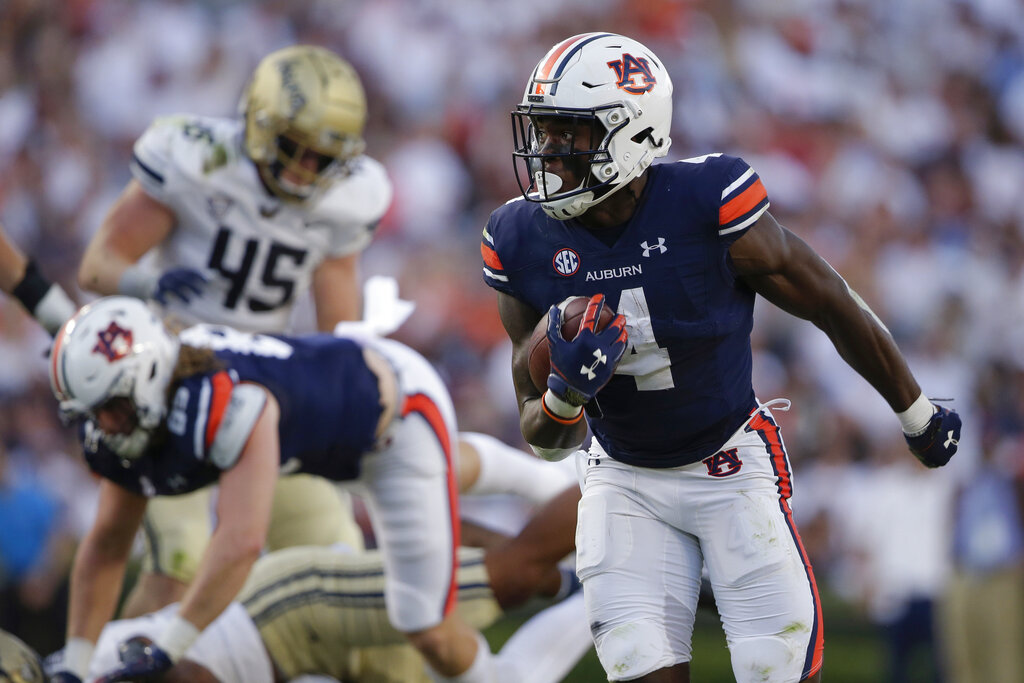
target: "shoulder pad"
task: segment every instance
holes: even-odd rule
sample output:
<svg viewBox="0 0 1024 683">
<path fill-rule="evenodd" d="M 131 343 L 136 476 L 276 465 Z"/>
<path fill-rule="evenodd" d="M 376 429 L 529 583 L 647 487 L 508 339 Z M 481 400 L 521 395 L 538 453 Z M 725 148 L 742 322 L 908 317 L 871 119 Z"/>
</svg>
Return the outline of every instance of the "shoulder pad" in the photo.
<svg viewBox="0 0 1024 683">
<path fill-rule="evenodd" d="M 134 144 L 131 170 L 134 178 L 140 182 L 148 193 L 159 200 L 166 200 L 167 195 L 184 179 L 200 176 L 237 158 L 236 139 L 240 123 L 234 120 L 184 115 L 176 115 L 157 118 Z"/>
<path fill-rule="evenodd" d="M 209 461 L 219 469 L 224 470 L 231 468 L 237 461 L 266 403 L 267 397 L 266 390 L 252 384 L 241 384 L 234 387 L 209 449 Z"/>
<path fill-rule="evenodd" d="M 350 174 L 332 184 L 312 207 L 307 221 L 309 225 L 328 226 L 331 235 L 328 253 L 332 256 L 340 256 L 361 251 L 372 241 L 373 231 L 388 209 L 393 195 L 392 184 L 382 164 L 370 157 L 362 156 L 355 160 Z"/>
</svg>

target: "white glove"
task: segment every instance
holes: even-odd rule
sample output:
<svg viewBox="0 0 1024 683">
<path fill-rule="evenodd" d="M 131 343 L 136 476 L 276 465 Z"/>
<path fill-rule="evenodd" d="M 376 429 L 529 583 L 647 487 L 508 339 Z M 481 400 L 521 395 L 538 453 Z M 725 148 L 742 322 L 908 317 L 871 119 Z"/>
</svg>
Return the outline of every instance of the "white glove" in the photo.
<svg viewBox="0 0 1024 683">
<path fill-rule="evenodd" d="M 345 321 L 337 324 L 332 333 L 336 336 L 357 337 L 372 336 L 382 337 L 389 335 L 395 331 L 405 322 L 415 309 L 415 303 L 398 298 L 398 281 L 389 276 L 373 276 L 364 283 L 364 306 L 363 321 Z"/>
</svg>

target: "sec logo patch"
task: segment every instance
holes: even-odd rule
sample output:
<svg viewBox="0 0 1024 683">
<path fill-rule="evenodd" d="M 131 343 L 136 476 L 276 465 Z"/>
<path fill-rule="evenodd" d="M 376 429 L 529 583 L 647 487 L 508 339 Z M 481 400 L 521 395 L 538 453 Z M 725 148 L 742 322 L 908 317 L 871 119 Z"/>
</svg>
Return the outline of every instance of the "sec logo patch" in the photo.
<svg viewBox="0 0 1024 683">
<path fill-rule="evenodd" d="M 576 273 L 579 269 L 580 263 L 580 259 L 577 253 L 573 250 L 569 248 L 563 248 L 554 255 L 552 263 L 556 272 L 563 276 L 570 276 Z"/>
</svg>

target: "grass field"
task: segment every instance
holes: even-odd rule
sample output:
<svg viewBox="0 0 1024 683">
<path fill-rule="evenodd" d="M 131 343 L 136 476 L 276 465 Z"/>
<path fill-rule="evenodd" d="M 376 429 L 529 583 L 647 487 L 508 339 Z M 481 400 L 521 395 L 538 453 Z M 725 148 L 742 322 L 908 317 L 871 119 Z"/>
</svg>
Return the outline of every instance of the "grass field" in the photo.
<svg viewBox="0 0 1024 683">
<path fill-rule="evenodd" d="M 885 680 L 883 644 L 875 628 L 847 605 L 824 590 L 822 597 L 826 630 L 824 679 L 831 683 L 878 683 Z M 695 683 L 726 683 L 733 680 L 728 653 L 718 616 L 713 610 L 702 608 L 698 612 L 693 641 L 694 656 L 691 665 L 691 680 Z M 592 649 L 577 665 L 566 679 L 565 683 L 589 683 L 607 680 Z M 515 612 L 485 633 L 495 650 L 508 638 L 517 626 L 535 611 L 536 605 Z"/>
</svg>

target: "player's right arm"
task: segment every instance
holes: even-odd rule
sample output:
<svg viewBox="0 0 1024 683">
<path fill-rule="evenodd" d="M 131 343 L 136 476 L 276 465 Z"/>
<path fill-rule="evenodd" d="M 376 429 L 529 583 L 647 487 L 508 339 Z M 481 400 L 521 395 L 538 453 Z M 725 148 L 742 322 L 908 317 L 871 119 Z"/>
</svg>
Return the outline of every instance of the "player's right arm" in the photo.
<svg viewBox="0 0 1024 683">
<path fill-rule="evenodd" d="M 41 273 L 34 262 L 26 257 L 16 245 L 10 241 L 2 225 L 0 225 L 0 290 L 16 298 L 30 314 L 38 320 L 51 335 L 55 333 L 63 323 L 74 314 L 77 307 L 60 285 L 49 281 Z"/>
<path fill-rule="evenodd" d="M 137 263 L 147 252 L 167 238 L 174 226 L 176 219 L 170 208 L 150 196 L 138 181 L 133 179 L 126 186 L 87 247 L 80 266 L 78 277 L 80 287 L 104 295 L 122 294 L 121 281 L 127 271 Z"/>
<path fill-rule="evenodd" d="M 560 459 L 579 446 L 586 436 L 587 426 L 584 420 L 561 419 L 544 409 L 542 394 L 532 381 L 529 370 L 529 357 L 531 334 L 542 316 L 529 305 L 510 295 L 499 291 L 497 295 L 499 315 L 513 344 L 512 373 L 520 414 L 520 425 L 523 436 L 539 455 L 548 459 Z"/>
<path fill-rule="evenodd" d="M 97 640 L 105 623 L 113 617 L 123 580 L 125 568 L 136 533 L 140 525 L 147 501 L 145 497 L 131 492 L 105 479 L 101 484 L 97 514 L 91 528 L 77 550 L 71 575 L 67 633 L 66 666 L 82 680 L 86 679 L 93 645 Z"/>
</svg>

